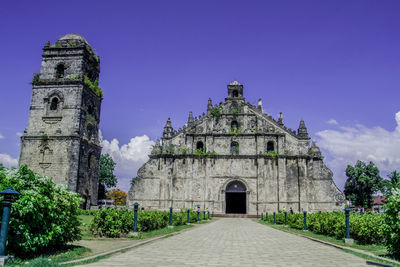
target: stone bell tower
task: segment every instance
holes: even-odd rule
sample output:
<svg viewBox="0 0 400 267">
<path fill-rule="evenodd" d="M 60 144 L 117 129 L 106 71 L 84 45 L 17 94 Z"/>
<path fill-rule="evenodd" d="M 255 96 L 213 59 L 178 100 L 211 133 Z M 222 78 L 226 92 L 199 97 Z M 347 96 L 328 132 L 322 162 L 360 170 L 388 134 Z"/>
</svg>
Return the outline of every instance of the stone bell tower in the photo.
<svg viewBox="0 0 400 267">
<path fill-rule="evenodd" d="M 54 44 L 46 43 L 43 49 L 42 61 L 40 73 L 34 75 L 32 82 L 33 86 L 28 125 L 21 139 L 20 165 L 25 164 L 36 172 L 52 178 L 55 183 L 67 185 L 70 190 L 81 194 L 84 200 L 83 209 L 97 204 L 99 165 L 101 149 L 99 142 L 98 133 L 100 118 L 100 110 L 102 98 L 102 92 L 98 85 L 98 80 L 100 69 L 99 59 L 84 38 L 78 34 L 67 34 Z"/>
</svg>

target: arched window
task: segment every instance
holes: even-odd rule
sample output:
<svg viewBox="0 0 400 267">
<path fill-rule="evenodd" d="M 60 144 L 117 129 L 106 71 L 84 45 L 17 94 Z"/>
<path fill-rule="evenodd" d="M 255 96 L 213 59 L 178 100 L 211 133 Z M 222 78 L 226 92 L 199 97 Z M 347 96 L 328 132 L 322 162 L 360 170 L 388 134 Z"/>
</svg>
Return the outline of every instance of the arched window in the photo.
<svg viewBox="0 0 400 267">
<path fill-rule="evenodd" d="M 54 110 L 53 111 L 58 109 L 59 99 L 57 97 L 53 97 L 51 101 L 50 108 L 50 110 Z"/>
<path fill-rule="evenodd" d="M 94 109 L 92 105 L 89 105 L 88 108 L 88 114 L 93 115 L 94 115 Z"/>
<path fill-rule="evenodd" d="M 231 153 L 235 155 L 238 155 L 239 153 L 239 146 L 238 142 L 234 141 L 232 142 L 231 143 Z"/>
<path fill-rule="evenodd" d="M 87 136 L 89 140 L 91 139 L 94 134 L 94 127 L 90 124 L 88 124 L 87 127 Z"/>
<path fill-rule="evenodd" d="M 204 152 L 204 145 L 202 141 L 198 141 L 196 145 L 196 150 L 199 149 Z"/>
<path fill-rule="evenodd" d="M 56 73 L 56 78 L 64 78 L 64 74 L 65 68 L 63 64 L 59 64 L 58 66 L 57 64 Z"/>
<path fill-rule="evenodd" d="M 274 142 L 270 141 L 267 143 L 267 152 L 272 151 L 274 151 Z"/>
<path fill-rule="evenodd" d="M 235 120 L 234 119 L 231 123 L 231 128 L 232 130 L 237 129 L 239 129 L 239 125 L 237 121 Z"/>
<path fill-rule="evenodd" d="M 233 98 L 234 97 L 238 97 L 238 91 L 236 90 L 235 89 L 232 93 Z"/>
</svg>

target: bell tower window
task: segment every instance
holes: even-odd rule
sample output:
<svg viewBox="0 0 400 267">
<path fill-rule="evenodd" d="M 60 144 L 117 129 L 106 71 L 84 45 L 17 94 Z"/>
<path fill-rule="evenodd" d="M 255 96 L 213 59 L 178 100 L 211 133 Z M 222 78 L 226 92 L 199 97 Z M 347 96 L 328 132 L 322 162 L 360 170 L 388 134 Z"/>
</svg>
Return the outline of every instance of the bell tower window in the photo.
<svg viewBox="0 0 400 267">
<path fill-rule="evenodd" d="M 235 89 L 232 93 L 233 98 L 234 97 L 238 97 L 238 91 L 236 90 Z"/>
<path fill-rule="evenodd" d="M 238 142 L 234 141 L 232 142 L 231 143 L 231 153 L 234 155 L 238 155 L 239 153 L 239 146 Z"/>
<path fill-rule="evenodd" d="M 272 151 L 274 151 L 274 142 L 270 141 L 267 143 L 267 152 Z"/>
<path fill-rule="evenodd" d="M 202 141 L 198 141 L 200 142 L 197 142 L 196 146 L 196 150 L 200 150 L 204 152 L 204 145 Z"/>
<path fill-rule="evenodd" d="M 50 109 L 50 110 L 54 111 L 58 109 L 59 101 L 60 100 L 56 97 L 55 97 L 51 100 Z"/>
<path fill-rule="evenodd" d="M 235 130 L 239 129 L 239 125 L 237 121 L 235 120 L 231 122 L 231 130 Z"/>
<path fill-rule="evenodd" d="M 63 64 L 59 64 L 60 65 L 57 65 L 56 72 L 56 76 L 57 80 L 59 78 L 64 78 L 65 66 Z"/>
</svg>

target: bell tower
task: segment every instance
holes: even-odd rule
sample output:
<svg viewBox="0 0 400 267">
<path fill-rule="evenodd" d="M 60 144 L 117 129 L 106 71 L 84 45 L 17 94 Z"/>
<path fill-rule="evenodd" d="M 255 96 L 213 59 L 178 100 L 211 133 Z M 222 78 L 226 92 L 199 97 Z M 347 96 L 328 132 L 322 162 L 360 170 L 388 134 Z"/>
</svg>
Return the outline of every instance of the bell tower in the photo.
<svg viewBox="0 0 400 267">
<path fill-rule="evenodd" d="M 43 49 L 41 68 L 40 73 L 34 75 L 32 82 L 32 93 L 28 124 L 21 138 L 21 149 L 19 163 L 28 165 L 33 171 L 52 178 L 55 183 L 66 185 L 72 191 L 80 193 L 84 199 L 83 208 L 88 208 L 92 205 L 97 205 L 98 180 L 99 172 L 99 164 L 101 149 L 98 136 L 100 117 L 100 110 L 103 93 L 98 86 L 98 80 L 100 69 L 100 61 L 85 39 L 80 34 L 67 34 L 54 44 L 47 42 Z"/>
</svg>

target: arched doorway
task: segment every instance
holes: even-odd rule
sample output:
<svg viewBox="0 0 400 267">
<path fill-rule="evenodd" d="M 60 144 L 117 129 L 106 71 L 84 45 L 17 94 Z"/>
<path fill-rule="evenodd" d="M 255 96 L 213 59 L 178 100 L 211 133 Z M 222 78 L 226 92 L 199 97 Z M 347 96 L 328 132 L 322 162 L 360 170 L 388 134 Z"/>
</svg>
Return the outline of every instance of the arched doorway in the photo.
<svg viewBox="0 0 400 267">
<path fill-rule="evenodd" d="M 226 187 L 225 199 L 226 201 L 226 214 L 233 214 L 231 213 L 240 214 L 246 214 L 246 187 L 242 182 L 238 181 L 231 181 Z"/>
</svg>

